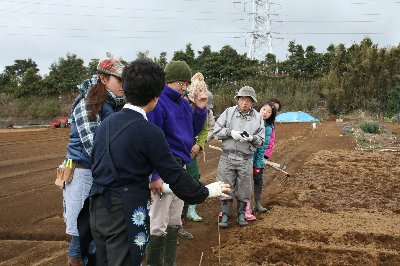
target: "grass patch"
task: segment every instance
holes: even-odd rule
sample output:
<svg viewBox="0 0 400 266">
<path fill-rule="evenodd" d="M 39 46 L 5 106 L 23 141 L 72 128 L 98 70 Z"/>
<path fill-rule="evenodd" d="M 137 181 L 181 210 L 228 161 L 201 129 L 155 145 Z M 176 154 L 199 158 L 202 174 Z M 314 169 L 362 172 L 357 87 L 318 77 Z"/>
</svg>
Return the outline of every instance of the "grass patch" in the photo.
<svg viewBox="0 0 400 266">
<path fill-rule="evenodd" d="M 357 143 L 361 144 L 369 142 L 367 138 L 363 137 L 358 137 L 357 139 Z"/>
<path fill-rule="evenodd" d="M 375 134 L 379 134 L 380 133 L 380 129 L 378 124 L 374 122 L 367 121 L 360 123 L 360 129 L 365 133 Z"/>
</svg>

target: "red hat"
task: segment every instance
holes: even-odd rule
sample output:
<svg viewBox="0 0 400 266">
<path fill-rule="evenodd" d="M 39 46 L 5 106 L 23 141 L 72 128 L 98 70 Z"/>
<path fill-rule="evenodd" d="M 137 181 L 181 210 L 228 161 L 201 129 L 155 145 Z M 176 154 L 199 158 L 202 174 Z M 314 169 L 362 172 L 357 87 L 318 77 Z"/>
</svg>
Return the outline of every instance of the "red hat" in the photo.
<svg viewBox="0 0 400 266">
<path fill-rule="evenodd" d="M 123 69 L 125 66 L 119 61 L 120 60 L 107 58 L 100 61 L 97 66 L 97 73 L 102 74 L 108 74 L 116 76 L 120 78 L 121 78 Z"/>
</svg>

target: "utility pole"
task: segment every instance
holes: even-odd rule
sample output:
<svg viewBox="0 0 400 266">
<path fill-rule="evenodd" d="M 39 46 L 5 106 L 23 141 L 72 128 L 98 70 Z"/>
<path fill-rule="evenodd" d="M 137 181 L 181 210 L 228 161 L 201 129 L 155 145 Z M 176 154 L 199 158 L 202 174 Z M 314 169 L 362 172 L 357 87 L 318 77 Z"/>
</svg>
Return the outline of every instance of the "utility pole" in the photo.
<svg viewBox="0 0 400 266">
<path fill-rule="evenodd" d="M 249 57 L 252 59 L 256 59 L 263 60 L 267 53 L 273 53 L 272 43 L 271 26 L 271 8 L 272 0 L 252 0 L 252 12 L 248 14 L 251 16 L 252 25 L 252 29 L 250 33 L 250 38 Z"/>
</svg>

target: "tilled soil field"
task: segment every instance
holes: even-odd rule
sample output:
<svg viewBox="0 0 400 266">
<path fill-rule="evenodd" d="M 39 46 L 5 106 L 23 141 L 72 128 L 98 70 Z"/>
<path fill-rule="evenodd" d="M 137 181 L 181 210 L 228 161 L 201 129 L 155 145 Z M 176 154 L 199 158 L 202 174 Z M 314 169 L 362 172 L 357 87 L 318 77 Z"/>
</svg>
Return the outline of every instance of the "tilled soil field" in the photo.
<svg viewBox="0 0 400 266">
<path fill-rule="evenodd" d="M 256 214 L 257 219 L 244 228 L 239 228 L 236 222 L 236 213 L 231 216 L 229 229 L 218 230 L 217 223 L 219 208 L 218 199 L 209 200 L 199 206 L 199 213 L 204 219 L 202 223 L 186 222 L 184 227 L 195 235 L 193 240 L 179 240 L 177 265 L 258 265 L 400 265 L 400 152 L 357 151 L 354 137 L 341 135 L 341 124 L 330 121 L 320 123 L 314 131 L 309 123 L 278 124 L 276 150 L 271 160 L 287 164 L 286 170 L 293 175 L 287 181 L 284 174 L 269 168 L 264 175 L 265 186 L 262 201 L 270 210 L 264 214 Z M 66 235 L 62 215 L 62 192 L 53 184 L 55 177 L 55 169 L 63 160 L 68 139 L 68 129 L 53 129 L 21 130 L 0 130 L 0 207 L 2 211 L 0 222 L 0 265 L 65 265 L 69 237 Z M 205 152 L 199 159 L 202 182 L 214 182 L 220 152 L 206 148 Z M 399 136 L 400 125 L 386 125 Z M 218 146 L 218 142 L 214 140 L 210 144 Z"/>
</svg>

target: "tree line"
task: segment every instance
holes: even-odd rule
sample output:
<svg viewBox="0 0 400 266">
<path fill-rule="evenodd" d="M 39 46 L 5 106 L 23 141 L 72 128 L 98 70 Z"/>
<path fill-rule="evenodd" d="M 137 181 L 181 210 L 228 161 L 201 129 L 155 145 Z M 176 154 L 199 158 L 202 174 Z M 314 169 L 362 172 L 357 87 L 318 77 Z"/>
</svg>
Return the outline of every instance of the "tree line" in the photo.
<svg viewBox="0 0 400 266">
<path fill-rule="evenodd" d="M 324 52 L 318 53 L 314 46 L 310 45 L 305 48 L 292 40 L 288 46 L 288 58 L 279 62 L 274 54 L 267 54 L 263 60 L 251 60 L 246 54 L 241 54 L 229 45 L 224 46 L 218 51 L 212 51 L 211 46 L 206 44 L 200 51 L 195 52 L 189 43 L 184 49 L 174 52 L 172 60 L 184 60 L 189 64 L 194 72 L 198 71 L 202 72 L 210 89 L 215 95 L 217 111 L 222 111 L 225 107 L 234 103 L 233 96 L 238 89 L 244 84 L 252 86 L 256 89 L 261 101 L 273 96 L 283 99 L 287 110 L 303 110 L 312 112 L 320 108 L 326 108 L 330 114 L 345 114 L 355 110 L 362 109 L 390 116 L 394 114 L 400 113 L 400 44 L 394 47 L 378 47 L 370 38 L 366 37 L 359 43 L 355 43 L 349 47 L 342 44 L 335 45 L 331 44 Z M 15 60 L 13 65 L 6 66 L 0 76 L 0 107 L 6 108 L 8 100 L 13 99 L 22 102 L 37 97 L 41 99 L 50 99 L 66 95 L 72 95 L 77 92 L 76 85 L 88 78 L 94 73 L 99 59 L 92 59 L 85 67 L 85 62 L 76 55 L 68 54 L 51 65 L 47 75 L 41 76 L 36 63 L 31 59 Z M 167 53 L 163 52 L 157 57 L 151 59 L 163 66 L 167 64 Z M 137 53 L 137 58 L 149 57 L 149 51 Z M 53 115 L 57 115 L 57 104 L 54 104 Z"/>
</svg>

